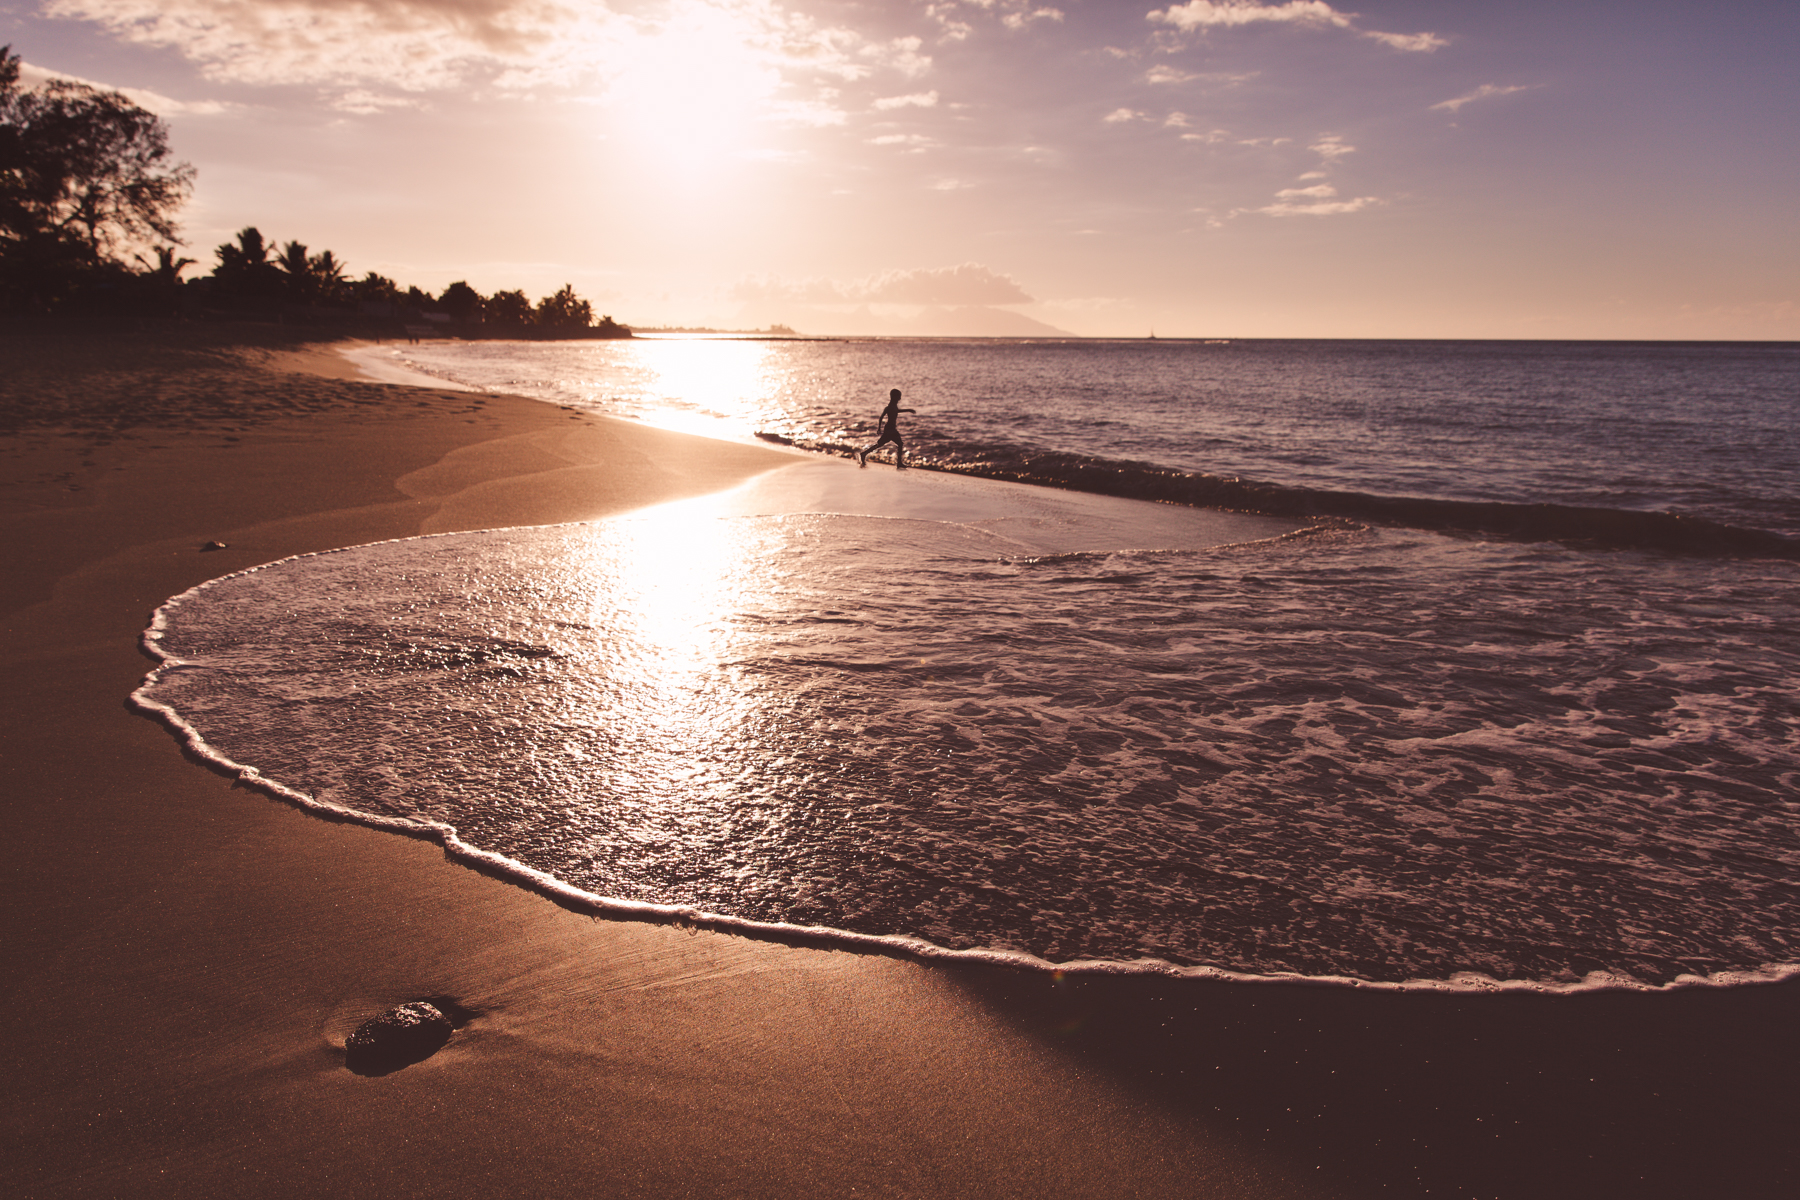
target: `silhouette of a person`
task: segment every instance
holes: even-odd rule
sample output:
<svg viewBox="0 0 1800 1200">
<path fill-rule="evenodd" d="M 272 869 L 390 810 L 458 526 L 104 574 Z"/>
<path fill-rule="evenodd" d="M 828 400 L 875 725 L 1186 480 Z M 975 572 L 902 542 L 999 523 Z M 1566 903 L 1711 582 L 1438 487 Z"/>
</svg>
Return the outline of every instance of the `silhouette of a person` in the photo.
<svg viewBox="0 0 1800 1200">
<path fill-rule="evenodd" d="M 865 466 L 868 455 L 890 442 L 896 446 L 896 465 L 898 469 L 905 469 L 905 447 L 898 429 L 898 414 L 903 413 L 916 413 L 915 409 L 899 407 L 902 393 L 898 388 L 890 391 L 889 402 L 878 417 L 879 438 L 875 444 L 858 452 L 859 466 Z"/>
</svg>

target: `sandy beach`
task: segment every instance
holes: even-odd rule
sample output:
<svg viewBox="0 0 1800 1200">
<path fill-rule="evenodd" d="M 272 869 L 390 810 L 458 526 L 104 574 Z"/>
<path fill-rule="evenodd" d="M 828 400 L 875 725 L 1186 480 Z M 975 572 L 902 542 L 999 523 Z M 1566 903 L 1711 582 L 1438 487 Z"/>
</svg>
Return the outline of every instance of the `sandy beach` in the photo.
<svg viewBox="0 0 1800 1200">
<path fill-rule="evenodd" d="M 7 1038 L 4 1175 L 14 1196 L 914 1196 L 1233 1197 L 1793 1195 L 1800 1182 L 1790 1071 L 1800 1047 L 1800 983 L 1671 993 L 1483 996 L 1083 977 L 930 963 L 590 916 L 448 860 L 436 844 L 321 819 L 244 789 L 185 758 L 168 731 L 123 704 L 149 667 L 136 641 L 156 605 L 203 580 L 290 555 L 424 533 L 585 520 L 714 495 L 714 512 L 844 502 L 845 478 L 895 483 L 773 449 L 682 436 L 521 399 L 373 382 L 329 346 L 303 346 L 270 331 L 151 330 L 143 333 L 0 333 L 0 521 L 7 534 L 5 739 Z M 443 1051 L 379 1078 L 345 1069 L 343 1039 L 367 1016 L 420 997 L 440 1000 L 462 1024 Z M 931 512 L 1027 534 L 1051 499 L 996 501 L 953 482 L 925 482 Z M 1179 515 L 1202 545 L 1215 517 Z M 880 502 L 921 511 L 918 490 Z"/>
</svg>

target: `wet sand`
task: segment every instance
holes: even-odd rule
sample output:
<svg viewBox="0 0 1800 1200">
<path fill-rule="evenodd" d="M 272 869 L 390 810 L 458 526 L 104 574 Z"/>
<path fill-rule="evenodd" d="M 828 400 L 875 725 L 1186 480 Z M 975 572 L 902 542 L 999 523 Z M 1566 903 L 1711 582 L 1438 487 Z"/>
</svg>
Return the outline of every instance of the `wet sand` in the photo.
<svg viewBox="0 0 1800 1200">
<path fill-rule="evenodd" d="M 329 350 L 298 351 L 274 333 L 157 332 L 108 338 L 0 337 L 0 516 L 10 563 L 1 591 L 10 682 L 4 701 L 7 1003 L 4 1179 L 19 1196 L 295 1195 L 570 1196 L 1787 1196 L 1800 1182 L 1791 1073 L 1800 1045 L 1800 986 L 1648 995 L 1468 996 L 1048 976 L 909 961 L 589 917 L 446 860 L 437 845 L 319 819 L 245 790 L 183 758 L 168 732 L 123 707 L 147 667 L 135 641 L 153 606 L 199 581 L 285 555 L 419 533 L 584 519 L 749 484 L 732 496 L 799 487 L 787 453 L 683 437 L 519 400 L 359 382 Z M 404 1000 L 437 997 L 464 1021 L 444 1051 L 390 1076 L 362 1077 L 344 1068 L 342 1041 L 360 1020 Z"/>
</svg>

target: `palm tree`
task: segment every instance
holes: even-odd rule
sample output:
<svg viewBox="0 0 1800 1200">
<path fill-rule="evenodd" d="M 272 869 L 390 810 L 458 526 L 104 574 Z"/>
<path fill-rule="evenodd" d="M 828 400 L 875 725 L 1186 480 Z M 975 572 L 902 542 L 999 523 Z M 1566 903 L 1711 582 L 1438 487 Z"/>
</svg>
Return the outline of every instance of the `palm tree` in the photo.
<svg viewBox="0 0 1800 1200">
<path fill-rule="evenodd" d="M 145 269 L 145 274 L 160 286 L 172 286 L 180 282 L 180 274 L 185 267 L 197 264 L 195 259 L 184 257 L 176 258 L 176 248 L 171 246 L 161 246 L 154 248 L 158 263 L 153 269 L 141 255 L 133 255 Z"/>
<path fill-rule="evenodd" d="M 348 282 L 345 277 L 346 265 L 329 250 L 325 250 L 309 259 L 308 268 L 310 278 L 321 300 L 330 303 L 341 303 L 348 298 Z"/>
<path fill-rule="evenodd" d="M 592 311 L 589 302 L 578 297 L 571 284 L 565 284 L 560 290 L 540 301 L 535 310 L 534 323 L 543 328 L 565 331 L 588 328 L 592 323 Z"/>
<path fill-rule="evenodd" d="M 291 302 L 304 303 L 310 301 L 316 291 L 307 247 L 294 239 L 284 245 L 274 265 L 285 276 L 288 295 Z"/>
<path fill-rule="evenodd" d="M 489 323 L 506 327 L 523 327 L 531 322 L 532 306 L 521 290 L 498 291 L 486 301 L 486 312 Z"/>
<path fill-rule="evenodd" d="M 280 271 L 269 259 L 269 248 L 258 228 L 251 226 L 240 230 L 236 236 L 236 244 L 228 242 L 217 247 L 216 252 L 219 261 L 213 275 L 217 288 L 224 294 L 241 299 L 258 300 L 271 298 L 279 294 L 281 283 Z"/>
</svg>

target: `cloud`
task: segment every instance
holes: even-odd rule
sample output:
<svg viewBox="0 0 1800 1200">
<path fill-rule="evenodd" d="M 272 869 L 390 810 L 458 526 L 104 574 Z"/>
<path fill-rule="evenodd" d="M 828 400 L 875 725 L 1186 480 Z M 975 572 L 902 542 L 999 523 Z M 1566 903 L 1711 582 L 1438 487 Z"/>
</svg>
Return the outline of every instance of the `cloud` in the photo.
<svg viewBox="0 0 1800 1200">
<path fill-rule="evenodd" d="M 1337 215 L 1357 212 L 1368 206 L 1382 203 L 1379 198 L 1366 196 L 1344 201 L 1319 199 L 1306 203 L 1296 203 L 1291 200 L 1281 200 L 1279 197 L 1289 193 L 1278 193 L 1277 203 L 1252 210 L 1242 210 L 1275 217 Z M 1304 189 L 1308 193 L 1314 189 Z"/>
<path fill-rule="evenodd" d="M 332 98 L 331 106 L 341 111 L 362 115 L 405 108 L 424 108 L 423 102 L 414 97 L 378 93 L 363 89 L 352 89 Z"/>
<path fill-rule="evenodd" d="M 1183 71 L 1166 64 L 1159 64 L 1149 69 L 1144 76 L 1145 81 L 1152 84 L 1172 84 L 1186 82 L 1196 78 L 1195 74 Z"/>
<path fill-rule="evenodd" d="M 929 71 L 932 64 L 931 57 L 920 53 L 923 43 L 921 38 L 908 36 L 892 39 L 885 43 L 870 43 L 862 47 L 858 52 L 865 60 L 878 63 L 899 71 L 909 77 L 917 77 Z M 856 37 L 852 33 L 843 37 Z"/>
<path fill-rule="evenodd" d="M 1147 16 L 1149 21 L 1167 23 L 1185 31 L 1222 27 L 1236 27 L 1256 23 L 1326 24 L 1344 28 L 1351 27 L 1352 15 L 1339 13 L 1321 0 L 1290 0 L 1282 4 L 1264 4 L 1251 0 L 1191 0 L 1186 4 L 1150 12 Z"/>
<path fill-rule="evenodd" d="M 123 41 L 174 50 L 196 64 L 205 79 L 265 86 L 310 85 L 342 91 L 338 106 L 356 111 L 395 106 L 393 97 L 487 85 L 515 93 L 546 89 L 606 89 L 653 64 L 671 95 L 689 85 L 739 112 L 816 124 L 837 123 L 841 118 L 819 113 L 824 101 L 774 103 L 777 89 L 859 80 L 884 71 L 912 79 L 932 69 L 919 37 L 879 39 L 820 22 L 767 0 L 673 0 L 653 12 L 615 12 L 603 3 L 570 4 L 560 0 L 45 0 L 46 15 L 96 24 Z"/>
<path fill-rule="evenodd" d="M 116 92 L 123 95 L 135 105 L 160 117 L 221 114 L 236 106 L 214 101 L 181 101 L 150 90 L 116 86 L 20 62 L 20 81 L 28 88 L 37 88 L 53 80 L 63 80 L 84 85 L 105 92 Z"/>
<path fill-rule="evenodd" d="M 1309 186 L 1284 188 L 1276 192 L 1274 203 L 1257 208 L 1235 209 L 1229 215 L 1233 217 L 1248 213 L 1276 217 L 1307 216 L 1327 216 L 1354 213 L 1370 206 L 1384 203 L 1379 197 L 1366 196 L 1343 200 L 1337 199 L 1337 188 L 1327 183 L 1317 183 Z M 1317 178 L 1321 172 L 1308 172 L 1302 179 Z"/>
<path fill-rule="evenodd" d="M 1123 123 L 1138 119 L 1147 119 L 1147 115 L 1138 111 L 1126 107 L 1122 107 L 1112 111 L 1102 118 L 1103 122 L 1115 124 Z"/>
<path fill-rule="evenodd" d="M 1284 3 L 1267 4 L 1254 0 L 1191 0 L 1187 3 L 1147 13 L 1147 20 L 1172 26 L 1183 32 L 1242 27 L 1254 24 L 1280 24 L 1353 30 L 1357 14 L 1339 12 L 1321 0 L 1288 0 Z M 1370 31 L 1355 31 L 1361 36 L 1376 40 L 1394 49 L 1412 52 L 1429 52 L 1447 44 L 1447 40 L 1434 33 L 1399 34 Z"/>
<path fill-rule="evenodd" d="M 1012 277 L 1000 274 L 981 264 L 965 263 L 953 267 L 889 271 L 864 282 L 863 299 L 873 302 L 913 304 L 953 304 L 1004 305 L 1032 303 L 1032 299 Z"/>
<path fill-rule="evenodd" d="M 846 283 L 827 279 L 786 280 L 770 276 L 752 276 L 739 281 L 732 289 L 733 298 L 745 302 L 773 302 L 824 305 L 893 304 L 902 305 L 965 305 L 1004 306 L 1035 302 L 1012 277 L 995 272 L 983 264 L 966 263 L 952 267 L 893 270 Z"/>
<path fill-rule="evenodd" d="M 1343 144 L 1341 135 L 1321 135 L 1320 140 L 1307 148 L 1319 154 L 1328 162 L 1332 162 L 1339 158 L 1355 152 L 1356 147 Z"/>
<path fill-rule="evenodd" d="M 1529 89 L 1531 85 L 1503 85 L 1485 84 L 1463 95 L 1429 106 L 1431 110 L 1439 110 L 1457 113 L 1463 106 L 1475 101 L 1492 97 L 1511 94 Z"/>
<path fill-rule="evenodd" d="M 875 99 L 873 107 L 878 110 L 889 110 L 906 107 L 919 107 L 928 108 L 937 106 L 940 94 L 935 90 L 927 92 Z"/>
<path fill-rule="evenodd" d="M 126 41 L 174 49 L 200 65 L 204 75 L 212 80 L 259 84 L 320 83 L 346 85 L 376 80 L 406 90 L 423 90 L 455 83 L 474 61 L 522 65 L 543 54 L 555 56 L 552 32 L 567 21 L 549 6 L 522 0 L 420 0 L 414 3 L 343 4 L 327 0 L 281 0 L 250 4 L 227 0 L 50 0 L 45 9 L 49 16 L 94 22 Z"/>
<path fill-rule="evenodd" d="M 973 26 L 962 20 L 957 14 L 956 3 L 950 2 L 928 4 L 925 10 L 926 17 L 938 24 L 942 41 L 956 42 L 966 40 L 974 34 Z"/>
<path fill-rule="evenodd" d="M 1380 42 L 1400 51 L 1429 53 L 1449 44 L 1448 39 L 1434 33 L 1426 32 L 1411 35 L 1366 31 L 1363 36 Z"/>
<path fill-rule="evenodd" d="M 937 144 L 935 140 L 927 136 L 918 134 L 886 134 L 867 139 L 869 144 L 881 146 L 898 146 L 917 151 Z"/>
<path fill-rule="evenodd" d="M 1065 17 L 1061 10 L 1046 7 L 1035 9 L 1023 9 L 1007 13 L 1002 18 L 1002 23 L 1009 29 L 1022 29 L 1034 21 L 1041 20 L 1062 21 Z"/>
<path fill-rule="evenodd" d="M 1039 21 L 1061 22 L 1066 18 L 1063 10 L 1046 6 L 1034 7 L 1030 0 L 961 0 L 936 0 L 925 7 L 925 16 L 936 23 L 943 41 L 965 41 L 977 32 L 971 21 L 997 18 L 1004 28 L 1014 31 L 1022 30 Z"/>
</svg>

